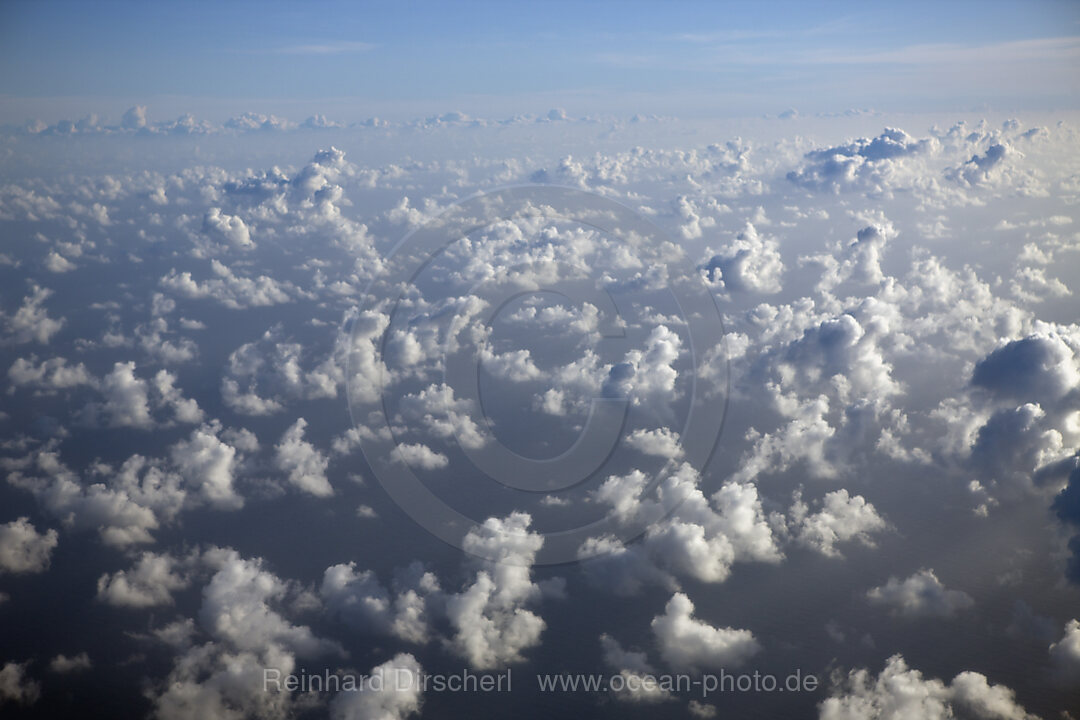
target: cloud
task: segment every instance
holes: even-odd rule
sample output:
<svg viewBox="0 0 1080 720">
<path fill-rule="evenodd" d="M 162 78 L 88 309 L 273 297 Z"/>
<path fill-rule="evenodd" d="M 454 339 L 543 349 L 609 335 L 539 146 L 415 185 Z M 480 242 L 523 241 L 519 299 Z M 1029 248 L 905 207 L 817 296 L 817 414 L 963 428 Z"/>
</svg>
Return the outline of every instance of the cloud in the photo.
<svg viewBox="0 0 1080 720">
<path fill-rule="evenodd" d="M 752 224 L 747 222 L 744 230 L 737 235 L 734 241 L 725 246 L 703 266 L 702 273 L 705 279 L 719 290 L 726 291 L 768 293 L 778 293 L 782 288 L 782 276 L 785 269 L 779 250 L 779 244 L 775 239 L 761 236 Z"/>
<path fill-rule="evenodd" d="M 362 686 L 355 691 L 342 692 L 331 702 L 330 715 L 333 720 L 402 720 L 420 712 L 423 702 L 422 692 L 419 677 L 424 672 L 418 661 L 411 654 L 399 653 L 390 660 L 375 667 L 366 675 Z"/>
<path fill-rule="evenodd" d="M 445 384 L 433 384 L 418 393 L 405 395 L 400 398 L 399 411 L 395 418 L 395 423 L 411 430 L 422 426 L 432 435 L 441 439 L 453 438 L 464 447 L 474 449 L 484 446 L 486 438 L 472 418 L 472 402 L 455 398 L 454 389 Z"/>
<path fill-rule="evenodd" d="M 203 601 L 199 616 L 200 624 L 213 636 L 227 641 L 235 647 L 243 650 L 256 651 L 276 645 L 288 648 L 301 655 L 310 656 L 341 652 L 336 643 L 318 638 L 308 627 L 293 625 L 273 608 L 272 604 L 281 600 L 289 591 L 289 585 L 264 569 L 261 559 L 244 559 L 233 549 L 221 549 L 207 552 L 205 562 L 216 571 L 203 591 Z"/>
<path fill-rule="evenodd" d="M 46 166 L 0 187 L 0 217 L 26 234 L 0 258 L 0 269 L 28 272 L 39 284 L 10 287 L 0 331 L 11 352 L 5 365 L 9 396 L 0 460 L 14 504 L 36 501 L 43 516 L 34 534 L 64 533 L 64 567 L 86 555 L 99 612 L 161 647 L 138 652 L 175 654 L 172 668 L 147 679 L 153 712 L 163 717 L 270 717 L 376 712 L 402 716 L 416 709 L 370 693 L 365 700 L 259 692 L 262 667 L 314 669 L 313 656 L 346 659 L 328 638 L 340 637 L 362 670 L 410 649 L 421 660 L 442 653 L 474 668 L 546 663 L 566 619 L 544 605 L 561 587 L 536 566 L 545 530 L 609 511 L 620 528 L 647 527 L 626 546 L 612 533 L 585 540 L 566 588 L 572 603 L 611 602 L 616 621 L 635 602 L 688 634 L 668 655 L 728 638 L 705 602 L 681 613 L 647 603 L 717 589 L 739 597 L 745 562 L 776 563 L 770 574 L 802 580 L 809 553 L 860 555 L 896 522 L 903 535 L 912 532 L 890 484 L 900 477 L 925 490 L 926 508 L 947 536 L 981 523 L 1015 524 L 1020 509 L 1053 503 L 1063 526 L 1026 523 L 1022 535 L 1052 544 L 1080 528 L 1075 471 L 1080 335 L 1064 309 L 1076 229 L 1067 222 L 1080 195 L 1069 122 L 1032 134 L 1014 123 L 975 124 L 812 145 L 803 137 L 753 139 L 659 149 L 659 121 L 519 117 L 506 124 L 453 112 L 390 126 L 279 131 L 296 126 L 266 113 L 239 113 L 225 123 L 155 122 L 137 108 L 115 127 L 91 118 L 54 127 L 72 137 L 7 137 L 16 166 L 32 167 L 28 153 L 64 143 L 63 173 Z M 481 357 L 503 400 L 551 414 L 545 421 L 576 432 L 593 398 L 605 391 L 631 400 L 627 434 L 607 470 L 559 497 L 495 494 L 468 543 L 485 558 L 421 569 L 401 545 L 366 561 L 343 552 L 293 581 L 274 574 L 296 558 L 271 542 L 266 557 L 190 554 L 212 526 L 235 525 L 239 538 L 271 497 L 295 484 L 319 517 L 343 519 L 392 542 L 398 522 L 361 487 L 331 487 L 330 460 L 343 464 L 373 424 L 361 416 L 348 432 L 298 418 L 331 412 L 348 375 L 349 400 L 386 401 L 399 460 L 452 477 L 460 456 L 449 444 L 480 446 L 485 437 L 459 393 L 444 384 L 439 360 L 464 334 L 480 340 Z M 372 303 L 366 288 L 386 270 L 395 238 L 478 189 L 522 182 L 542 167 L 541 178 L 597 191 L 669 229 L 679 242 L 652 249 L 631 236 L 570 227 L 561 219 L 521 217 L 486 226 L 448 248 L 400 298 L 397 323 L 382 343 L 392 305 Z M 732 419 L 710 478 L 683 464 L 684 427 L 667 422 L 685 407 L 690 351 L 718 373 L 730 356 Z M 878 575 L 860 585 L 872 601 L 899 615 L 963 615 L 964 599 L 916 562 L 897 575 L 895 543 L 878 543 Z M 544 305 L 537 297 L 506 308 L 490 336 L 478 283 L 510 281 L 529 291 L 563 279 L 599 282 L 624 313 L 629 346 L 602 341 L 599 305 Z M 663 293 L 664 264 L 680 253 L 725 297 L 726 352 L 700 347 Z M 632 624 L 588 648 L 615 677 L 642 679 L 669 659 Z M 297 164 L 247 170 L 263 147 L 309 142 L 309 134 L 386 142 L 386 151 L 352 157 L 330 147 Z M 631 140 L 625 151 L 552 156 L 543 144 L 516 156 L 515 123 L 542 141 L 545 134 Z M 228 158 L 204 138 L 198 164 L 173 170 L 170 132 L 227 134 Z M 1002 699 L 994 687 L 970 678 L 943 685 L 953 715 L 972 716 L 973 698 Z M 1036 577 L 1021 556 L 984 559 L 1003 579 L 1005 606 Z M 133 167 L 77 169 L 98 144 L 140 147 Z M 482 143 L 500 137 L 483 153 L 436 159 L 423 148 L 467 133 Z M 1069 666 L 1072 628 L 1057 626 L 1044 670 Z M 850 663 L 862 635 L 876 629 L 843 627 L 837 661 Z M 1050 559 L 1078 578 L 1080 539 Z M 609 698 L 619 702 L 664 700 L 644 686 Z M 221 413 L 251 415 L 254 433 L 213 420 Z M 528 430 L 527 417 L 500 418 L 500 436 Z M 92 593 L 58 599 L 65 613 L 93 600 Z M 1040 587 L 1052 607 L 1068 587 Z M 753 641 L 770 648 L 777 639 L 754 627 Z M 408 162 L 391 154 L 403 142 L 417 151 Z M 84 282 L 99 268 L 118 283 Z M 805 481 L 803 492 L 785 503 L 793 484 Z M 98 665 L 109 654 L 87 645 Z M 819 635 L 828 617 L 806 624 Z"/>
<path fill-rule="evenodd" d="M 912 182 L 918 177 L 920 171 L 908 167 L 908 161 L 937 152 L 940 143 L 934 138 L 917 140 L 899 128 L 886 128 L 880 135 L 872 139 L 860 138 L 844 145 L 814 150 L 804 155 L 807 162 L 801 170 L 788 172 L 787 180 L 809 190 L 835 193 L 855 189 L 883 193 Z"/>
<path fill-rule="evenodd" d="M 51 672 L 59 674 L 66 674 L 83 672 L 92 668 L 93 664 L 85 651 L 70 658 L 62 654 L 58 655 L 51 660 L 49 664 L 49 668 Z"/>
<path fill-rule="evenodd" d="M 646 455 L 656 456 L 674 460 L 682 456 L 683 451 L 681 447 L 679 434 L 665 427 L 653 430 L 637 429 L 625 438 L 628 446 Z"/>
<path fill-rule="evenodd" d="M 51 358 L 37 364 L 37 356 L 31 355 L 29 359 L 19 357 L 8 370 L 8 377 L 14 387 L 30 386 L 49 392 L 68 389 L 84 385 L 96 385 L 96 380 L 82 362 L 75 365 L 69 365 L 67 359 L 60 357 Z"/>
<path fill-rule="evenodd" d="M 679 373 L 673 366 L 682 353 L 682 340 L 678 334 L 662 324 L 652 329 L 646 341 L 646 350 L 632 350 L 625 354 L 624 361 L 613 366 L 610 370 L 602 388 L 602 394 L 606 397 L 626 397 L 635 405 L 645 404 L 654 407 L 663 407 L 677 398 L 676 385 Z"/>
<path fill-rule="evenodd" d="M 876 284 L 885 281 L 885 276 L 881 267 L 882 255 L 886 246 L 898 233 L 891 223 L 883 222 L 882 224 L 866 226 L 858 231 L 855 238 L 847 243 L 839 243 L 831 252 L 799 258 L 800 264 L 813 263 L 821 265 L 823 269 L 822 277 L 814 289 L 820 293 L 831 292 L 842 283 L 852 281 L 864 284 Z"/>
<path fill-rule="evenodd" d="M 800 492 L 796 494 L 790 517 L 792 531 L 798 542 L 827 556 L 840 557 L 836 544 L 855 540 L 869 546 L 874 546 L 871 534 L 885 529 L 889 526 L 878 513 L 875 507 L 861 496 L 852 496 L 844 489 L 827 493 L 823 499 L 821 509 L 814 513 L 809 513 L 809 507 L 802 501 Z"/>
<path fill-rule="evenodd" d="M 443 469 L 449 466 L 449 458 L 445 455 L 433 450 L 426 445 L 415 443 L 401 443 L 396 446 L 393 452 L 397 461 L 406 463 L 407 465 L 429 471 Z"/>
<path fill-rule="evenodd" d="M 177 376 L 165 370 L 160 370 L 153 378 L 153 387 L 159 397 L 159 404 L 172 408 L 175 422 L 187 424 L 197 424 L 203 422 L 204 414 L 195 399 L 185 398 L 179 388 L 175 386 Z"/>
<path fill-rule="evenodd" d="M 540 597 L 542 588 L 531 580 L 531 566 L 543 543 L 543 535 L 527 531 L 532 519 L 528 514 L 516 512 L 503 519 L 489 517 L 480 528 L 469 531 L 463 543 L 464 551 L 486 558 L 472 583 L 461 592 L 446 598 L 446 613 L 454 632 L 448 646 L 475 669 L 491 669 L 523 661 L 523 651 L 538 644 L 546 625 L 545 620 L 524 606 Z"/>
<path fill-rule="evenodd" d="M 230 309 L 271 306 L 290 302 L 299 291 L 294 285 L 286 281 L 278 281 L 267 275 L 260 275 L 254 278 L 239 275 L 215 258 L 210 264 L 214 277 L 201 282 L 194 279 L 190 271 L 178 272 L 173 268 L 159 280 L 159 286 L 182 297 L 193 299 L 212 299 Z"/>
<path fill-rule="evenodd" d="M 16 520 L 0 526 L 0 572 L 19 573 L 40 573 L 48 569 L 52 552 L 58 544 L 58 533 L 51 529 L 39 534 L 27 517 L 21 517 Z"/>
<path fill-rule="evenodd" d="M 204 425 L 192 431 L 188 439 L 177 442 L 171 449 L 172 460 L 188 486 L 206 503 L 218 510 L 235 510 L 243 507 L 244 500 L 234 487 L 238 456 L 237 449 L 217 436 L 221 428 L 217 425 Z"/>
<path fill-rule="evenodd" d="M 287 473 L 288 482 L 299 489 L 317 497 L 329 497 L 334 491 L 325 474 L 330 461 L 310 443 L 304 440 L 304 432 L 308 422 L 300 417 L 283 435 L 280 442 L 275 446 L 275 466 L 282 472 Z"/>
<path fill-rule="evenodd" d="M 29 662 L 20 663 L 8 662 L 0 669 L 0 705 L 9 702 L 13 702 L 23 705 L 32 705 L 37 702 L 41 694 L 41 687 L 39 683 L 27 677 L 26 672 Z"/>
<path fill-rule="evenodd" d="M 664 613 L 655 617 L 651 624 L 663 658 L 674 670 L 681 672 L 698 672 L 704 670 L 732 669 L 739 666 L 762 649 L 751 631 L 729 628 L 717 628 L 693 617 L 694 605 L 684 593 L 675 593 L 667 603 Z"/>
<path fill-rule="evenodd" d="M 282 411 L 289 400 L 332 398 L 337 396 L 338 389 L 345 381 L 346 348 L 347 334 L 339 334 L 330 353 L 314 366 L 308 365 L 308 353 L 300 343 L 287 341 L 282 324 L 277 324 L 265 332 L 259 340 L 242 345 L 230 354 L 226 371 L 221 384 L 222 397 L 227 405 L 236 412 L 247 415 L 269 415 Z"/>
<path fill-rule="evenodd" d="M 1080 529 L 1080 464 L 1073 458 L 1072 468 L 1064 488 L 1055 498 L 1052 504 L 1052 508 L 1062 522 Z M 1065 574 L 1075 583 L 1080 583 L 1080 533 L 1069 542 L 1069 548 L 1071 555 Z"/>
<path fill-rule="evenodd" d="M 994 143 L 988 147 L 982 155 L 976 155 L 959 167 L 951 168 L 946 171 L 946 177 L 967 187 L 998 181 L 1006 170 L 1010 161 L 1024 156 L 1006 143 Z"/>
<path fill-rule="evenodd" d="M 324 656 L 341 657 L 344 652 L 338 643 L 317 637 L 309 627 L 292 623 L 283 613 L 283 606 L 297 602 L 300 591 L 295 583 L 287 582 L 266 570 L 262 558 L 244 558 L 231 548 L 213 548 L 203 553 L 201 563 L 212 574 L 202 593 L 202 602 L 198 615 L 198 628 L 189 620 L 179 621 L 159 630 L 155 636 L 179 650 L 171 672 L 147 693 L 154 705 L 154 714 L 165 720 L 184 720 L 206 717 L 254 717 L 283 720 L 296 714 L 295 700 L 290 693 L 264 690 L 264 669 L 279 669 L 283 677 L 297 671 L 297 657 L 315 658 Z M 210 641 L 195 645 L 193 640 L 205 633 Z"/>
<path fill-rule="evenodd" d="M 409 642 L 425 643 L 430 635 L 428 602 L 430 598 L 441 599 L 441 591 L 437 577 L 415 564 L 396 581 L 396 592 L 392 594 L 378 580 L 372 570 L 357 572 L 353 562 L 331 566 L 325 571 L 319 593 L 328 609 L 353 626 L 366 631 L 388 634 Z"/>
<path fill-rule="evenodd" d="M 957 611 L 971 607 L 975 603 L 970 595 L 961 591 L 947 589 L 936 576 L 932 569 L 922 569 L 902 581 L 895 577 L 890 577 L 886 585 L 873 588 L 865 594 L 872 604 L 888 607 L 894 613 L 908 617 L 932 617 L 945 618 L 953 616 Z"/>
<path fill-rule="evenodd" d="M 241 217 L 224 214 L 220 208 L 211 208 L 204 217 L 203 226 L 203 231 L 212 237 L 223 241 L 234 248 L 241 249 L 253 249 L 255 245 L 251 238 L 249 229 Z"/>
<path fill-rule="evenodd" d="M 178 561 L 170 555 L 145 552 L 140 555 L 136 564 L 129 570 L 120 570 L 110 576 L 107 572 L 99 578 L 97 584 L 97 599 L 109 605 L 124 607 L 141 608 L 169 605 L 173 604 L 173 592 L 188 587 L 191 581 L 191 575 L 183 571 L 188 562 Z"/>
<path fill-rule="evenodd" d="M 147 110 L 146 106 L 137 106 L 130 107 L 124 114 L 121 119 L 121 127 L 128 130 L 138 130 L 147 127 Z"/>
<path fill-rule="evenodd" d="M 1054 332 L 1031 334 L 1021 339 L 1004 342 L 976 364 L 972 376 L 972 385 L 990 392 L 996 397 L 1052 404 L 1080 387 L 1080 363 L 1074 343 L 1067 342 L 1066 337 Z"/>
<path fill-rule="evenodd" d="M 852 670 L 836 690 L 837 694 L 819 704 L 819 719 L 824 720 L 839 720 L 846 718 L 884 719 L 889 718 L 933 718 L 970 717 L 982 720 L 1034 720 L 1035 716 L 1028 713 L 1016 703 L 1014 691 L 1002 685 L 991 685 L 983 674 L 969 671 L 961 672 L 948 685 L 937 679 L 925 679 L 920 671 L 909 668 L 900 654 L 889 658 L 884 669 L 876 678 L 866 669 Z"/>
<path fill-rule="evenodd" d="M 69 272 L 75 269 L 76 265 L 55 251 L 51 251 L 46 257 L 45 266 L 47 270 L 56 274 Z"/>
<path fill-rule="evenodd" d="M 296 126 L 292 123 L 274 115 L 265 115 L 260 113 L 246 112 L 239 116 L 230 118 L 225 122 L 224 127 L 227 129 L 245 131 L 266 131 L 285 130 Z M 241 243 L 233 242 L 238 247 L 243 247 L 249 244 L 249 241 Z"/>
<path fill-rule="evenodd" d="M 0 320 L 3 320 L 7 335 L 7 342 L 19 344 L 33 342 L 48 344 L 51 338 L 59 332 L 65 323 L 64 318 L 56 319 L 49 317 L 47 310 L 43 306 L 44 302 L 53 294 L 52 290 L 33 284 L 31 288 L 31 294 L 25 297 L 21 306 L 13 315 L 8 315 L 0 308 Z"/>
<path fill-rule="evenodd" d="M 584 567 L 603 585 L 623 594 L 635 593 L 642 583 L 657 583 L 667 587 L 677 587 L 677 578 L 685 576 L 702 582 L 717 583 L 727 579 L 735 561 L 779 562 L 782 557 L 754 485 L 728 482 L 707 499 L 700 489 L 700 475 L 687 463 L 663 470 L 654 497 L 645 495 L 644 490 L 649 478 L 641 471 L 607 478 L 592 495 L 596 500 L 608 506 L 621 523 L 642 523 L 648 528 L 642 541 L 623 548 L 611 537 L 590 538 L 579 550 L 579 558 L 597 556 Z"/>
<path fill-rule="evenodd" d="M 358 53 L 368 51 L 378 46 L 371 43 L 358 41 L 336 41 L 322 43 L 304 44 L 284 46 L 275 50 L 277 53 L 289 55 L 333 55 Z"/>
<path fill-rule="evenodd" d="M 1067 687 L 1075 687 L 1080 681 L 1080 621 L 1073 619 L 1066 624 L 1064 634 L 1061 638 L 1050 645 L 1049 650 L 1050 659 L 1055 678 L 1059 682 Z"/>
<path fill-rule="evenodd" d="M 179 511 L 184 499 L 184 492 L 179 486 L 179 478 L 167 474 L 158 466 L 137 455 L 125 462 L 117 473 L 107 467 L 108 483 L 84 484 L 79 476 L 62 463 L 54 446 L 48 445 L 28 456 L 27 469 L 34 473 L 28 477 L 22 470 L 10 473 L 7 479 L 10 484 L 33 493 L 50 513 L 61 520 L 66 528 L 73 530 L 97 530 L 105 544 L 120 547 L 154 541 L 150 533 L 160 526 L 160 518 L 170 519 Z"/>
<path fill-rule="evenodd" d="M 131 427 L 149 430 L 153 425 L 148 394 L 148 385 L 146 381 L 135 376 L 136 364 L 132 361 L 115 363 L 113 370 L 102 378 L 100 389 L 105 399 L 103 404 L 88 406 L 89 417 L 102 413 L 106 423 L 111 427 Z"/>
<path fill-rule="evenodd" d="M 649 704 L 672 700 L 674 697 L 666 688 L 662 688 L 656 676 L 656 670 L 648 663 L 645 653 L 624 650 L 617 640 L 606 634 L 601 634 L 600 639 L 605 665 L 620 677 L 621 682 L 618 688 L 610 690 L 616 700 L 623 702 Z"/>
</svg>

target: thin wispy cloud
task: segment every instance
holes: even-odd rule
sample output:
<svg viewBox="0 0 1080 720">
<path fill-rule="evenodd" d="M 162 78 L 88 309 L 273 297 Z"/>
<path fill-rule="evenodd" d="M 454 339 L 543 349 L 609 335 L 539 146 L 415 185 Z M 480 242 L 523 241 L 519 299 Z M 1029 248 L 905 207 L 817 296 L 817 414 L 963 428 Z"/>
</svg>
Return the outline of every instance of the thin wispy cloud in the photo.
<svg viewBox="0 0 1080 720">
<path fill-rule="evenodd" d="M 1028 39 L 981 45 L 966 45 L 947 43 L 913 45 L 891 50 L 872 52 L 838 53 L 831 51 L 816 52 L 805 57 L 804 62 L 836 64 L 916 64 L 920 65 L 997 62 L 1051 61 L 1080 61 L 1080 36 L 1063 37 Z"/>
<path fill-rule="evenodd" d="M 377 46 L 372 43 L 357 41 L 316 43 L 293 45 L 277 48 L 273 51 L 278 54 L 293 55 L 332 55 L 362 53 L 373 49 Z"/>
</svg>

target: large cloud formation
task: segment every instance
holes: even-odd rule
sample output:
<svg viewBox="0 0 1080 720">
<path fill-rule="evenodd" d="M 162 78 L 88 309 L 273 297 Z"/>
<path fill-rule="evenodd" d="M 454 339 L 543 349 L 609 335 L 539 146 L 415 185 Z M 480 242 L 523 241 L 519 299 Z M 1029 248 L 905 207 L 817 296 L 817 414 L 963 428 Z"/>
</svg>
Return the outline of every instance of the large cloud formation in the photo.
<svg viewBox="0 0 1080 720">
<path fill-rule="evenodd" d="M 674 708 L 681 694 L 636 683 L 660 669 L 696 673 L 805 660 L 816 673 L 867 663 L 865 653 L 905 635 L 904 655 L 922 658 L 924 627 L 953 651 L 940 659 L 948 682 L 926 677 L 895 654 L 880 672 L 854 669 L 819 706 L 823 717 L 1023 717 L 1065 709 L 1078 680 L 1075 582 L 1080 580 L 1080 331 L 1073 312 L 1079 136 L 1068 120 L 1044 128 L 979 121 L 925 129 L 862 115 L 822 123 L 814 132 L 769 136 L 702 142 L 688 121 L 547 115 L 494 119 L 447 112 L 417 121 L 340 123 L 317 115 L 304 124 L 256 111 L 217 124 L 186 115 L 166 122 L 139 105 L 116 120 L 87 119 L 1 132 L 15 169 L 0 187 L 0 225 L 11 241 L 0 254 L 0 342 L 5 380 L 0 460 L 10 515 L 0 521 L 0 610 L 25 618 L 38 593 L 70 579 L 71 591 L 54 597 L 68 645 L 0 658 L 0 700 L 29 705 L 81 673 L 117 672 L 159 717 L 406 717 L 444 706 L 415 688 L 385 693 L 370 678 L 466 666 L 475 671 L 548 664 L 569 642 L 587 663 L 628 681 L 606 699 Z M 622 204 L 668 233 L 660 243 L 547 214 L 538 206 L 480 218 L 383 302 L 374 296 L 393 275 L 396 241 L 478 191 L 531 181 L 586 189 Z M 539 459 L 571 447 L 597 400 L 626 400 L 625 432 L 603 468 L 560 492 L 520 493 L 474 471 L 467 460 L 498 442 Z M 455 525 L 468 556 L 461 561 L 406 521 L 373 480 L 369 443 L 394 442 L 383 462 L 409 466 L 431 491 L 477 524 Z M 808 634 L 791 637 L 753 619 L 725 622 L 725 606 L 753 609 L 762 590 L 800 601 L 815 633 L 843 606 L 850 613 L 829 634 L 863 638 L 824 647 Z M 262 671 L 355 667 L 370 677 L 363 690 L 333 697 L 260 691 Z M 725 328 L 724 344 L 702 348 L 690 327 L 697 311 L 665 296 L 672 262 L 685 262 L 716 300 Z M 702 471 L 682 416 L 690 405 L 727 414 L 713 461 Z M 578 545 L 578 568 L 543 567 L 549 533 L 604 517 L 611 521 Z M 1013 652 L 1030 673 L 972 673 L 967 631 L 998 653 Z M 476 394 L 452 385 L 445 359 L 475 347 Z M 141 150 L 88 165 L 100 141 Z M 1001 604 L 1026 608 L 1006 631 L 991 616 Z M 87 604 L 110 625 L 79 632 Z M 64 173 L 34 163 L 63 148 Z M 723 711 L 696 700 L 686 710 L 698 717 Z M 568 712 L 590 715 L 594 699 L 581 696 Z M 368 404 L 383 408 L 386 420 L 349 411 Z M 588 643 L 561 635 L 588 622 Z M 587 288 L 587 301 L 552 291 Z M 486 291 L 512 289 L 502 307 Z"/>
</svg>

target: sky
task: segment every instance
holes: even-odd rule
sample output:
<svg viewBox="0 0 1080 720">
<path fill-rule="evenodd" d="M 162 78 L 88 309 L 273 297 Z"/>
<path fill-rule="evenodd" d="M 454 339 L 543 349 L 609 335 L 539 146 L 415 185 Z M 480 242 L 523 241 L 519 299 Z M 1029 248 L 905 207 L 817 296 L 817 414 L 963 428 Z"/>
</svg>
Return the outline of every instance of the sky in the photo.
<svg viewBox="0 0 1080 720">
<path fill-rule="evenodd" d="M 829 3 L 533 3 L 318 3 L 302 10 L 290 3 L 32 3 L 17 0 L 2 7 L 0 63 L 20 71 L 3 74 L 0 93 L 9 97 L 3 119 L 22 123 L 28 110 L 90 112 L 104 97 L 133 102 L 180 96 L 189 99 L 189 110 L 213 116 L 243 99 L 274 107 L 313 108 L 316 100 L 334 99 L 352 111 L 396 116 L 443 110 L 521 112 L 510 107 L 555 101 L 580 114 L 633 105 L 645 112 L 681 111 L 739 116 L 798 109 L 813 112 L 865 107 L 898 112 L 983 108 L 1045 110 L 1076 107 L 1080 53 L 1080 10 L 1073 2 Z"/>
<path fill-rule="evenodd" d="M 538 3 L 534 4 L 30 3 L 0 3 L 0 718 L 85 718 L 88 708 L 116 720 L 396 720 L 474 718 L 816 718 L 820 720 L 1080 720 L 1080 29 L 1077 3 Z"/>
</svg>

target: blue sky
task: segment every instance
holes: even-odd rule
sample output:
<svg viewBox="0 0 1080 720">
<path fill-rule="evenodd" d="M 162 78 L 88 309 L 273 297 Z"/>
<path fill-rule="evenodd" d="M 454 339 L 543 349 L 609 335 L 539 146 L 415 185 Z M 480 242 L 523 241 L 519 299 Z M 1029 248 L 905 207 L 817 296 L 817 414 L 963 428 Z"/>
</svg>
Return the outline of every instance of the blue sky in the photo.
<svg viewBox="0 0 1080 720">
<path fill-rule="evenodd" d="M 558 103 L 593 112 L 639 105 L 643 111 L 682 110 L 777 112 L 789 107 L 823 112 L 870 106 L 887 110 L 954 110 L 991 105 L 1005 109 L 1057 109 L 1076 106 L 1080 60 L 1080 4 L 1072 2 L 998 3 L 780 3 L 406 3 L 228 3 L 33 3 L 16 1 L 0 7 L 0 93 L 15 98 L 69 98 L 150 101 L 157 96 L 183 97 L 218 105 L 225 99 L 304 101 L 317 111 L 318 99 L 335 98 L 435 112 L 458 109 L 528 112 Z"/>
</svg>

